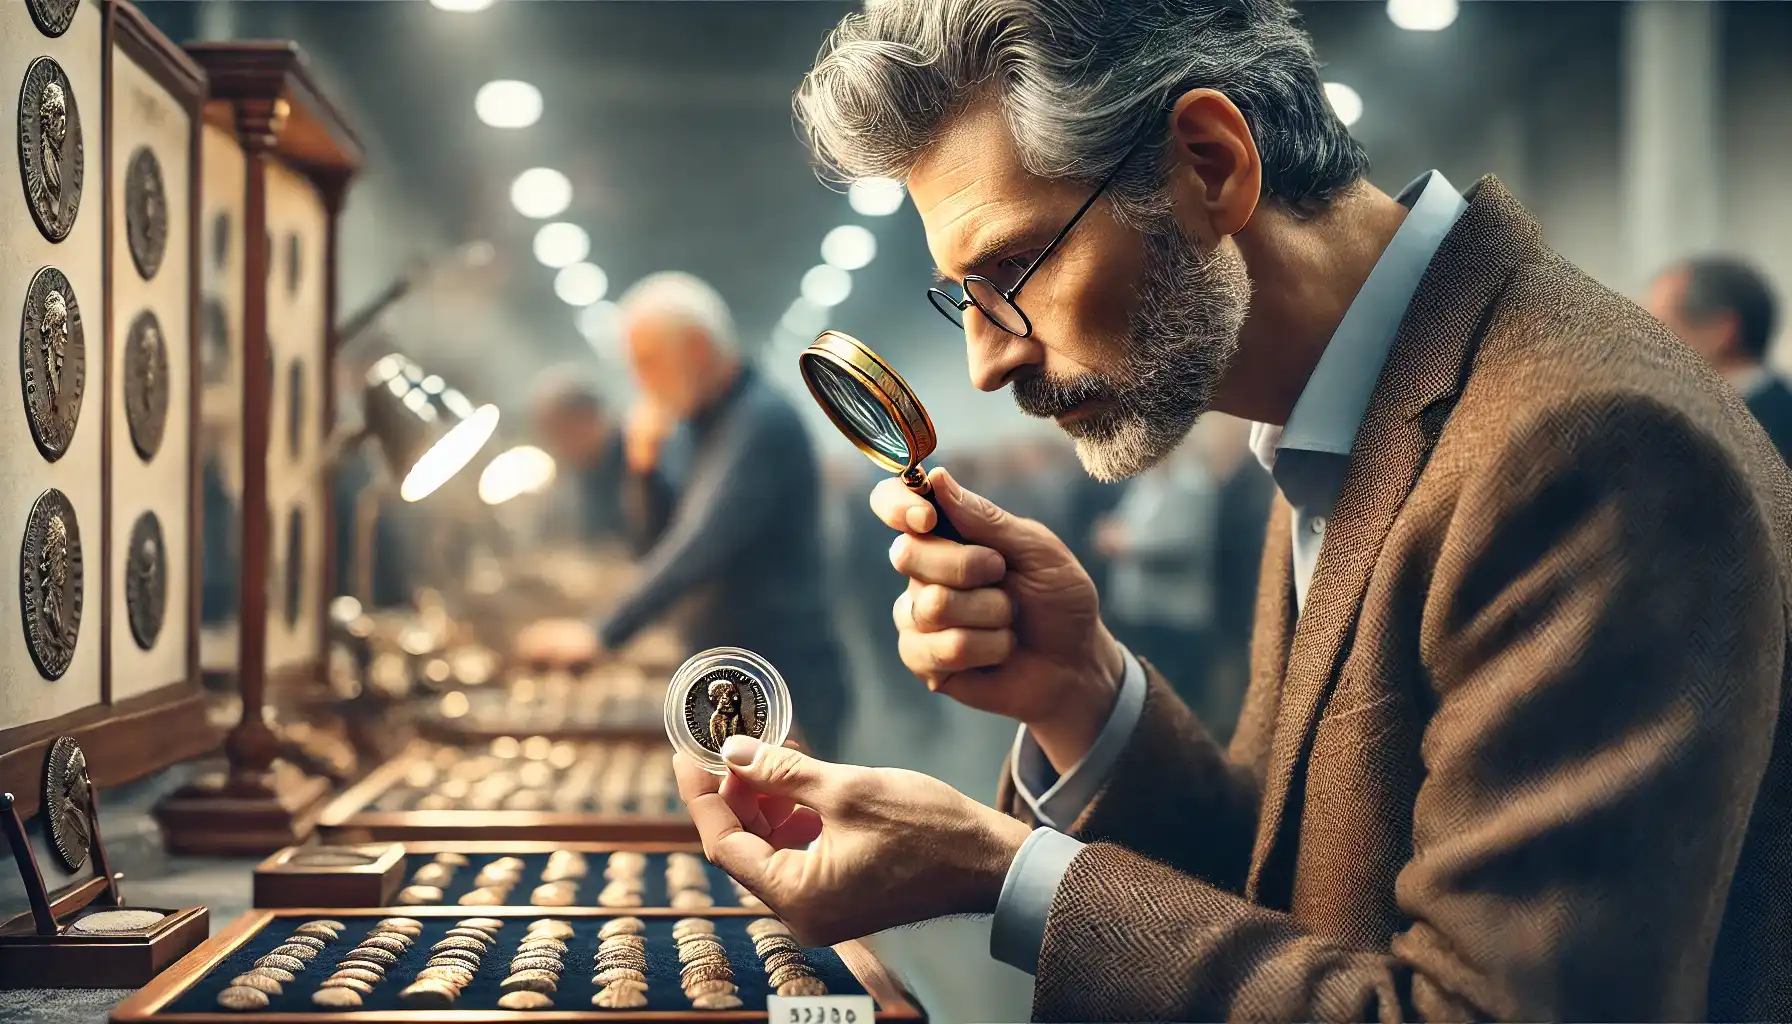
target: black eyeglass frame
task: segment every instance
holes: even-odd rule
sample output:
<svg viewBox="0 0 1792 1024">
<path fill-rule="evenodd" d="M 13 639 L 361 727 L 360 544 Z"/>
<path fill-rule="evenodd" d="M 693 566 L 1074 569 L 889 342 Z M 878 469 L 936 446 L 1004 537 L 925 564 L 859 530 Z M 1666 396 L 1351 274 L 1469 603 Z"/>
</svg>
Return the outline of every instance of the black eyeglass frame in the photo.
<svg viewBox="0 0 1792 1024">
<path fill-rule="evenodd" d="M 989 278 L 979 275 L 968 275 L 959 282 L 963 298 L 954 298 L 937 286 L 928 288 L 929 302 L 956 326 L 963 327 L 962 321 L 958 315 L 975 305 L 989 322 L 1005 332 L 1023 338 L 1030 336 L 1032 329 L 1031 320 L 1015 301 L 1015 297 L 1026 283 L 1056 250 L 1099 198 L 1105 193 L 1131 159 L 1154 133 L 1147 133 L 1138 138 L 1072 217 L 1032 262 L 1010 288 L 1004 290 Z M 1003 324 L 999 318 L 973 296 L 970 288 L 971 282 L 980 282 L 996 292 L 1021 320 L 1023 330 L 1017 331 Z"/>
</svg>

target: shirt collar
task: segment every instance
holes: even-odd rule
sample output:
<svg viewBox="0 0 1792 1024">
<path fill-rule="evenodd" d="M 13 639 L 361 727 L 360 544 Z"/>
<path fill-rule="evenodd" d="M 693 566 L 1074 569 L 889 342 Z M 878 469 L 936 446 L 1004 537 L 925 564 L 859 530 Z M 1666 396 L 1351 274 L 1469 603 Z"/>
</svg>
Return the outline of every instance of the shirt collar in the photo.
<svg viewBox="0 0 1792 1024">
<path fill-rule="evenodd" d="M 1340 322 L 1295 405 L 1285 427 L 1261 423 L 1253 424 L 1250 445 L 1258 460 L 1273 473 L 1282 451 L 1293 450 L 1348 459 L 1354 440 L 1402 320 L 1435 253 L 1468 204 L 1440 172 L 1433 170 L 1413 181 L 1397 197 L 1410 210 Z"/>
</svg>

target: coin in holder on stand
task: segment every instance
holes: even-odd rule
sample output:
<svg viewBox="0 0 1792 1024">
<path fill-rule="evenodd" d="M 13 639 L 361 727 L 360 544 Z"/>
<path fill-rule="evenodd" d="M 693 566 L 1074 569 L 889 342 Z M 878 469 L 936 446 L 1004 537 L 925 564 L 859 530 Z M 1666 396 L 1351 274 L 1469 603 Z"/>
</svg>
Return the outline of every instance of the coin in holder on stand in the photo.
<svg viewBox="0 0 1792 1024">
<path fill-rule="evenodd" d="M 700 652 L 686 661 L 674 675 L 666 693 L 664 725 L 673 746 L 715 775 L 727 774 L 720 750 L 728 737 L 743 734 L 773 745 L 783 745 L 791 724 L 790 690 L 777 670 L 765 659 L 745 649 L 724 647 Z"/>
</svg>

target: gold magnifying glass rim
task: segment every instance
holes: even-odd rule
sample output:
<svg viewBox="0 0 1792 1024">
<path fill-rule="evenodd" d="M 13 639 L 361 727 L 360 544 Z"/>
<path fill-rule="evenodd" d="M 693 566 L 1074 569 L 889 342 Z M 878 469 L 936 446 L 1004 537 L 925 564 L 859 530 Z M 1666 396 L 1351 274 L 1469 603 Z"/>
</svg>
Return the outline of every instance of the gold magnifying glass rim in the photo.
<svg viewBox="0 0 1792 1024">
<path fill-rule="evenodd" d="M 802 377 L 811 394 L 837 428 L 864 454 L 881 467 L 893 473 L 904 473 L 917 466 L 935 451 L 937 436 L 932 421 L 910 387 L 897 371 L 867 346 L 851 336 L 838 331 L 823 331 L 798 357 Z M 903 435 L 910 457 L 906 463 L 892 459 L 863 440 L 856 429 L 838 413 L 831 402 L 823 396 L 811 374 L 801 367 L 810 358 L 822 360 L 840 369 L 863 385 L 894 421 Z"/>
</svg>

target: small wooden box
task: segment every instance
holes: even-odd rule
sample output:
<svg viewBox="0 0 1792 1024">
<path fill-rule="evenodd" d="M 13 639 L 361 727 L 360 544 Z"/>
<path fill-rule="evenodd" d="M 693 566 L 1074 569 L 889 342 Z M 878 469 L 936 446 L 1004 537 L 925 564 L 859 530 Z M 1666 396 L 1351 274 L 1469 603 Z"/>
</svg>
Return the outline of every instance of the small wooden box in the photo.
<svg viewBox="0 0 1792 1024">
<path fill-rule="evenodd" d="M 0 988 L 134 988 L 144 985 L 204 940 L 209 930 L 209 913 L 204 907 L 172 911 L 160 910 L 168 916 L 144 933 L 73 936 L 65 933 L 54 936 L 41 936 L 33 932 L 29 914 L 0 926 Z M 94 912 L 115 909 L 160 909 L 93 907 Z"/>
<path fill-rule="evenodd" d="M 252 905 L 259 908 L 319 906 L 379 907 L 391 905 L 406 876 L 406 860 L 404 846 L 392 844 L 381 846 L 294 846 L 276 852 L 255 868 Z"/>
<path fill-rule="evenodd" d="M 504 920 L 493 949 L 482 961 L 474 982 L 449 1010 L 408 1008 L 396 996 L 428 959 L 430 948 L 456 921 L 469 915 L 466 908 L 413 908 L 404 914 L 422 922 L 424 931 L 365 998 L 363 1006 L 346 1011 L 317 1009 L 309 1000 L 335 960 L 355 944 L 385 912 L 331 909 L 258 910 L 245 915 L 111 1011 L 112 1024 L 206 1024 L 232 1017 L 282 1024 L 317 1022 L 416 1024 L 452 1020 L 462 1024 L 518 1024 L 531 1020 L 567 1022 L 765 1022 L 766 977 L 744 930 L 751 917 L 717 918 L 718 936 L 725 942 L 744 1006 L 732 1011 L 695 1011 L 678 987 L 678 959 L 669 934 L 674 921 L 685 915 L 670 911 L 635 911 L 647 923 L 648 1007 L 635 1012 L 593 1008 L 588 967 L 597 947 L 596 930 L 615 914 L 559 909 L 480 908 L 479 916 Z M 343 933 L 265 1009 L 244 1014 L 221 1009 L 215 1000 L 224 985 L 305 922 L 327 918 L 343 923 Z M 570 923 L 574 930 L 552 1010 L 507 1011 L 496 1008 L 495 995 L 510 955 L 530 921 L 550 917 Z M 922 1021 L 925 1015 L 865 945 L 855 942 L 804 952 L 833 995 L 868 995 L 876 1002 L 876 1021 Z"/>
</svg>

